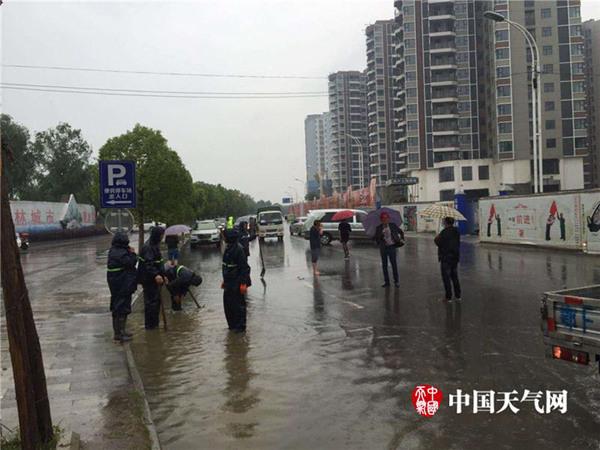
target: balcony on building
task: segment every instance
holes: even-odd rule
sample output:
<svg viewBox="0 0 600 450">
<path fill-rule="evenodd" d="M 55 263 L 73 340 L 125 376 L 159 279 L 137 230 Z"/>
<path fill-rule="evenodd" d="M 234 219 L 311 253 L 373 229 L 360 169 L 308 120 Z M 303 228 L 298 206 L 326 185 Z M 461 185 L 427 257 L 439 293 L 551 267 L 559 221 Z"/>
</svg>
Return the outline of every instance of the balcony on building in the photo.
<svg viewBox="0 0 600 450">
<path fill-rule="evenodd" d="M 429 2 L 429 18 L 430 22 L 440 20 L 454 20 L 455 18 L 454 4 L 449 2 L 443 3 L 437 3 L 439 4 Z"/>
<path fill-rule="evenodd" d="M 457 85 L 457 81 L 456 74 L 454 70 L 450 70 L 445 72 L 439 73 L 432 73 L 431 82 L 431 87 L 438 86 L 446 86 Z"/>
<path fill-rule="evenodd" d="M 430 59 L 430 67 L 431 71 L 450 70 L 457 68 L 456 61 L 454 55 L 432 55 Z"/>
<path fill-rule="evenodd" d="M 460 144 L 457 135 L 449 136 L 434 136 L 433 143 L 433 147 L 434 151 L 438 152 L 451 151 L 456 151 L 460 149 Z"/>
<path fill-rule="evenodd" d="M 430 38 L 430 54 L 456 53 L 456 46 L 454 37 L 450 36 L 445 37 Z"/>
<path fill-rule="evenodd" d="M 457 119 L 438 119 L 433 122 L 433 136 L 455 136 L 459 134 L 458 121 Z"/>
<path fill-rule="evenodd" d="M 444 104 L 436 103 L 432 103 L 432 118 L 436 120 L 454 119 L 459 117 L 458 107 L 457 109 L 456 103 L 448 105 Z"/>
<path fill-rule="evenodd" d="M 449 88 L 433 88 L 431 91 L 431 103 L 437 103 L 458 102 L 458 93 L 456 89 Z"/>
<path fill-rule="evenodd" d="M 430 25 L 429 34 L 431 38 L 434 38 L 446 36 L 456 36 L 454 22 L 454 18 L 450 19 L 442 20 L 431 22 Z"/>
</svg>

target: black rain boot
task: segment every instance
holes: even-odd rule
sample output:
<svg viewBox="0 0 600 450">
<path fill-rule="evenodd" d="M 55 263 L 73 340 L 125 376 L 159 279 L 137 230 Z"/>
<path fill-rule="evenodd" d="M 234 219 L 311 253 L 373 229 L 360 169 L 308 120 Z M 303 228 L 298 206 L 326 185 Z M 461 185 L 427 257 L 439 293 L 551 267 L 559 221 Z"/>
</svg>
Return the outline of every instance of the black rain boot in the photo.
<svg viewBox="0 0 600 450">
<path fill-rule="evenodd" d="M 127 337 L 132 338 L 133 334 L 129 332 L 126 331 L 127 316 L 123 316 L 123 326 L 121 332 L 122 336 L 126 336 Z"/>
<path fill-rule="evenodd" d="M 114 334 L 113 339 L 116 343 L 121 341 L 121 334 L 119 321 L 119 317 L 113 315 L 112 320 L 113 330 Z"/>
<path fill-rule="evenodd" d="M 119 319 L 120 340 L 121 343 L 131 341 L 132 337 L 131 336 L 127 336 L 125 332 L 125 325 L 127 317 L 122 315 Z"/>
</svg>

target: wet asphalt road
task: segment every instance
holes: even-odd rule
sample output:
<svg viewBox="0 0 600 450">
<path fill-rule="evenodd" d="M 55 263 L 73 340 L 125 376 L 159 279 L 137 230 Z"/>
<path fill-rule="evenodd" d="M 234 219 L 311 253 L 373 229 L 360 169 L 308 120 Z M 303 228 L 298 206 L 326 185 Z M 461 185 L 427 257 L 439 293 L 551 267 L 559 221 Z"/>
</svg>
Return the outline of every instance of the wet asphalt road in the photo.
<svg viewBox="0 0 600 450">
<path fill-rule="evenodd" d="M 406 246 L 399 250 L 401 289 L 383 289 L 378 249 L 369 244 L 354 244 L 351 259 L 345 263 L 339 242 L 322 250 L 320 279 L 312 279 L 306 240 L 287 236 L 284 243 L 265 244 L 266 288 L 259 282 L 258 242 L 252 244 L 253 285 L 249 295 L 248 330 L 245 335 L 229 334 L 223 314 L 219 251 L 213 248 L 184 251 L 181 262 L 201 272 L 205 283 L 194 291 L 203 308 L 198 310 L 190 300 L 182 313 L 168 313 L 169 331 L 142 331 L 142 312 L 133 313 L 137 331 L 133 349 L 163 446 L 167 449 L 216 448 L 252 448 L 403 449 L 600 448 L 600 382 L 597 365 L 583 366 L 545 359 L 539 323 L 539 296 L 542 291 L 600 283 L 600 258 L 573 253 L 515 247 L 484 247 L 467 238 L 463 243 L 460 273 L 464 293 L 462 303 L 444 304 L 438 300 L 444 295 L 431 235 L 410 236 Z M 569 390 L 568 413 L 536 414 L 531 403 L 517 405 L 522 409 L 517 415 L 463 412 L 460 416 L 448 405 L 447 394 L 460 390 Z M 427 383 L 441 388 L 445 397 L 439 412 L 432 418 L 421 418 L 411 406 L 411 392 L 416 385 Z"/>
</svg>

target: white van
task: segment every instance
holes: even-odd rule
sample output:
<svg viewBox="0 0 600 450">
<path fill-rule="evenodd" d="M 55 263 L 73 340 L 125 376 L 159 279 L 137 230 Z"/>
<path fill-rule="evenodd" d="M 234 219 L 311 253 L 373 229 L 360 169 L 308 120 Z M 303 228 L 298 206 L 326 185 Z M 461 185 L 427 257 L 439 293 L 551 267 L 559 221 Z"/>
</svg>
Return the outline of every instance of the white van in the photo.
<svg viewBox="0 0 600 450">
<path fill-rule="evenodd" d="M 331 241 L 340 239 L 339 230 L 338 228 L 340 221 L 333 221 L 332 218 L 337 212 L 349 210 L 354 213 L 353 218 L 348 220 L 351 227 L 350 240 L 370 240 L 371 238 L 367 236 L 362 222 L 367 215 L 366 211 L 353 209 L 319 209 L 319 210 L 310 210 L 309 217 L 312 220 L 307 220 L 304 225 L 303 234 L 304 238 L 309 240 L 309 235 L 310 227 L 316 218 L 322 222 L 323 233 L 320 240 L 323 245 L 329 245 Z"/>
</svg>

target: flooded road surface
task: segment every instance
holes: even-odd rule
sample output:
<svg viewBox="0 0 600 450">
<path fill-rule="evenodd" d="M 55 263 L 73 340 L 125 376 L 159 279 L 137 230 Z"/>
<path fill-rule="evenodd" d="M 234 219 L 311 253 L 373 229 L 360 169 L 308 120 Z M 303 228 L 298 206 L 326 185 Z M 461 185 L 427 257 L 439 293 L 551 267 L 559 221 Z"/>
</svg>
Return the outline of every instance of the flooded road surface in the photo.
<svg viewBox="0 0 600 450">
<path fill-rule="evenodd" d="M 401 289 L 383 289 L 378 250 L 369 244 L 355 245 L 350 260 L 345 262 L 338 242 L 322 251 L 320 280 L 312 280 L 305 239 L 286 237 L 284 244 L 268 243 L 264 248 L 266 287 L 261 284 L 257 242 L 252 244 L 253 285 L 249 292 L 248 331 L 244 336 L 227 332 L 220 287 L 220 252 L 211 248 L 183 252 L 183 263 L 201 272 L 205 282 L 193 292 L 204 307 L 199 310 L 188 300 L 182 313 L 168 313 L 169 332 L 141 330 L 142 315 L 138 310 L 133 319 L 137 329 L 133 349 L 163 446 L 167 449 L 207 448 L 289 449 L 396 449 L 598 448 L 600 444 L 600 382 L 597 365 L 583 366 L 545 359 L 539 323 L 539 298 L 542 291 L 600 283 L 600 258 L 555 251 L 509 247 L 482 247 L 473 241 L 464 243 L 460 274 L 464 292 L 462 304 L 440 302 L 443 292 L 432 236 L 411 237 L 399 253 Z M 459 389 L 509 391 L 568 390 L 567 413 L 536 414 L 533 402 L 518 403 L 519 413 L 475 413 L 467 406 L 461 415 L 448 405 L 448 395 Z M 419 416 L 411 404 L 411 393 L 417 384 L 433 384 L 441 389 L 445 396 L 438 413 L 430 419 Z"/>
</svg>

